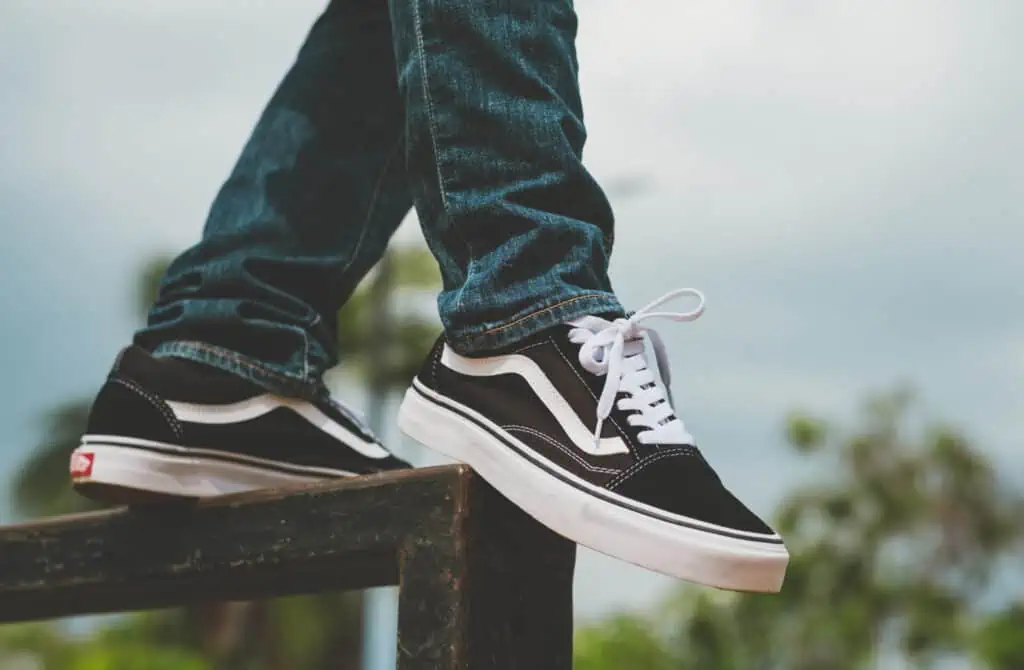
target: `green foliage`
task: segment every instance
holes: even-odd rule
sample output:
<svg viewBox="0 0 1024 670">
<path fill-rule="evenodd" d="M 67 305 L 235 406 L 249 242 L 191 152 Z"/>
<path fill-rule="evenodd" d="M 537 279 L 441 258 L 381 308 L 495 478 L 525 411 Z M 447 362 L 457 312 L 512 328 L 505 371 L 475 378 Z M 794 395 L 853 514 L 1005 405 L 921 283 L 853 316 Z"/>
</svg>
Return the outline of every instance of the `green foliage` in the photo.
<svg viewBox="0 0 1024 670">
<path fill-rule="evenodd" d="M 388 276 L 374 275 L 362 282 L 338 313 L 338 345 L 342 368 L 363 380 L 369 380 L 381 391 L 403 388 L 411 382 L 440 331 L 433 307 L 421 311 L 407 310 L 390 319 L 393 297 L 433 299 L 440 286 L 440 276 L 433 257 L 425 249 L 413 247 L 391 250 L 385 263 L 378 266 L 378 273 L 383 270 Z"/>
<path fill-rule="evenodd" d="M 826 425 L 821 421 L 797 414 L 791 417 L 787 424 L 787 432 L 788 440 L 794 449 L 801 452 L 810 452 L 824 446 L 826 437 Z"/>
<path fill-rule="evenodd" d="M 591 627 L 585 628 L 576 635 L 574 646 L 575 655 L 574 670 L 622 670 L 628 668 L 648 670 L 675 670 L 680 667 L 678 661 L 653 632 L 649 623 L 637 617 L 620 615 Z"/>
<path fill-rule="evenodd" d="M 74 657 L 73 645 L 62 632 L 58 626 L 49 622 L 34 622 L 0 626 L 0 668 L 15 670 L 50 670 L 50 668 L 68 668 Z"/>
<path fill-rule="evenodd" d="M 84 644 L 75 654 L 71 663 L 67 666 L 67 670 L 214 670 L 214 666 L 196 653 L 178 648 L 166 648 L 152 645 L 145 642 L 130 644 L 105 645 L 101 643 Z"/>
<path fill-rule="evenodd" d="M 195 652 L 178 646 L 166 645 L 143 638 L 128 639 L 118 633 L 127 632 L 124 624 L 116 626 L 117 634 L 103 631 L 97 634 L 78 638 L 65 635 L 58 624 L 50 623 L 11 624 L 0 628 L 0 668 L 7 670 L 109 670 L 215 670 L 215 666 Z"/>
<path fill-rule="evenodd" d="M 1017 604 L 1003 612 L 986 618 L 975 633 L 975 646 L 976 657 L 985 663 L 986 667 L 995 670 L 1021 670 L 1024 666 L 1024 602 Z"/>
</svg>

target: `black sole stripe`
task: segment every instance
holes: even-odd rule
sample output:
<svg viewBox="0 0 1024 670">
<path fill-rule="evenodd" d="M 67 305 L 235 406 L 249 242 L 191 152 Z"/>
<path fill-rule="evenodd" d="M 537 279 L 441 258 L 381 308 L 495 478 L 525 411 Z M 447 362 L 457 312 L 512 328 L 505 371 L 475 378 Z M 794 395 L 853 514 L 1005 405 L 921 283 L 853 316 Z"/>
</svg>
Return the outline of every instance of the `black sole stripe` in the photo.
<svg viewBox="0 0 1024 670">
<path fill-rule="evenodd" d="M 198 453 L 191 451 L 182 451 L 185 447 L 177 449 L 155 445 L 142 445 L 135 443 L 125 443 L 119 444 L 111 441 L 99 443 L 87 443 L 83 445 L 86 449 L 90 446 L 109 446 L 118 448 L 133 449 L 182 458 L 203 459 L 245 466 L 260 470 L 274 471 L 279 473 L 310 477 L 331 478 L 341 478 L 367 475 L 372 473 L 354 473 L 315 466 L 318 470 L 313 470 L 297 465 L 293 465 L 276 461 L 256 461 L 227 452 L 208 450 Z M 326 473 L 322 470 L 332 470 Z"/>
<path fill-rule="evenodd" d="M 563 482 L 582 492 L 595 496 L 606 502 L 655 519 L 694 530 L 736 539 L 775 545 L 784 545 L 782 538 L 762 537 L 753 537 L 726 530 L 709 528 L 688 522 L 684 519 L 665 515 L 633 505 L 623 500 L 609 497 L 600 489 L 588 489 L 580 486 L 559 469 L 550 467 L 531 453 L 525 451 L 505 436 L 477 420 L 460 407 L 450 403 L 455 403 L 447 398 L 442 402 L 425 394 L 413 384 L 412 388 L 424 399 L 434 404 L 457 414 L 481 428 L 539 468 Z"/>
</svg>

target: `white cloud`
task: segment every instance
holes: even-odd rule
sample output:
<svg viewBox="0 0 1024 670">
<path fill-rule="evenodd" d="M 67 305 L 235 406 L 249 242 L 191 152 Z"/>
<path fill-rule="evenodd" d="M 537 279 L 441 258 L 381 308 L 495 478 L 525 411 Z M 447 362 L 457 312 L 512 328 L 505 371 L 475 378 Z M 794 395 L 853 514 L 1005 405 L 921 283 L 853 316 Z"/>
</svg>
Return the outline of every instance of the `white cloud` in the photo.
<svg viewBox="0 0 1024 670">
<path fill-rule="evenodd" d="M 581 61 L 592 138 L 588 156 L 596 172 L 634 171 L 651 175 L 660 185 L 658 207 L 675 209 L 680 233 L 708 254 L 755 256 L 769 249 L 812 249 L 832 238 L 869 237 L 895 222 L 870 217 L 877 204 L 928 185 L 949 168 L 942 163 L 976 159 L 996 147 L 976 132 L 1013 92 L 1003 68 L 1009 36 L 998 15 L 961 2 L 835 2 L 785 8 L 754 1 L 664 3 L 603 3 L 600 12 L 583 12 Z M 850 211 L 866 211 L 856 228 L 847 224 Z M 661 234 L 669 223 L 644 223 Z M 964 136 L 984 141 L 982 147 L 963 143 Z"/>
<path fill-rule="evenodd" d="M 291 62 L 322 3 L 309 1 L 242 8 L 241 3 L 218 6 L 195 2 L 142 4 L 109 0 L 59 11 L 37 4 L 21 6 L 13 25 L 52 36 L 50 44 L 24 39 L 23 52 L 10 55 L 33 81 L 14 144 L 19 151 L 19 180 L 62 190 L 59 195 L 86 203 L 94 214 L 82 241 L 102 247 L 100 240 L 120 240 L 156 249 L 190 243 L 198 236 L 210 201 L 226 176 L 259 113 Z"/>
</svg>

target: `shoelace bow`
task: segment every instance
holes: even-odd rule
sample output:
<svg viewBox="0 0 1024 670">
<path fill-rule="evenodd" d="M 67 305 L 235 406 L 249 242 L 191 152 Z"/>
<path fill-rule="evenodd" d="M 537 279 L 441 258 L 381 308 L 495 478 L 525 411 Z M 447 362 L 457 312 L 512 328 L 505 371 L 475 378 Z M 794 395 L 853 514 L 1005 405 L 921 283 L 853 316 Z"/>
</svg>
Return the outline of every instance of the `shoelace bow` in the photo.
<svg viewBox="0 0 1024 670">
<path fill-rule="evenodd" d="M 594 433 L 595 447 L 599 446 L 602 427 L 615 405 L 621 410 L 635 412 L 627 416 L 629 424 L 647 427 L 638 435 L 642 443 L 694 444 L 694 440 L 674 411 L 669 390 L 670 374 L 665 346 L 656 331 L 641 324 L 651 319 L 664 318 L 679 322 L 692 322 L 703 314 L 705 307 L 704 295 L 696 289 L 685 288 L 672 291 L 645 306 L 627 318 L 620 318 L 610 322 L 591 316 L 576 322 L 570 333 L 570 340 L 581 345 L 579 359 L 584 368 L 594 374 L 607 376 L 597 406 L 597 421 Z M 653 311 L 657 307 L 684 296 L 698 299 L 697 307 L 687 312 Z M 649 366 L 645 354 L 644 333 L 651 339 L 661 383 Z M 620 391 L 629 394 L 615 402 Z"/>
</svg>

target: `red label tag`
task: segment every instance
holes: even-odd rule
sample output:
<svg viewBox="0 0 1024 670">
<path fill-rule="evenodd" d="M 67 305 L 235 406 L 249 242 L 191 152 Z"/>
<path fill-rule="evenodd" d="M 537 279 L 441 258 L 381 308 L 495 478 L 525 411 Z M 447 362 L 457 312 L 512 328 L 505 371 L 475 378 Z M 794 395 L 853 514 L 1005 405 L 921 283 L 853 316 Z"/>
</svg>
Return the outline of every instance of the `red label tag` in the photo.
<svg viewBox="0 0 1024 670">
<path fill-rule="evenodd" d="M 70 464 L 70 472 L 73 477 L 86 477 L 90 476 L 93 468 L 94 458 L 94 453 L 88 452 L 81 452 L 77 451 L 72 453 Z"/>
</svg>

